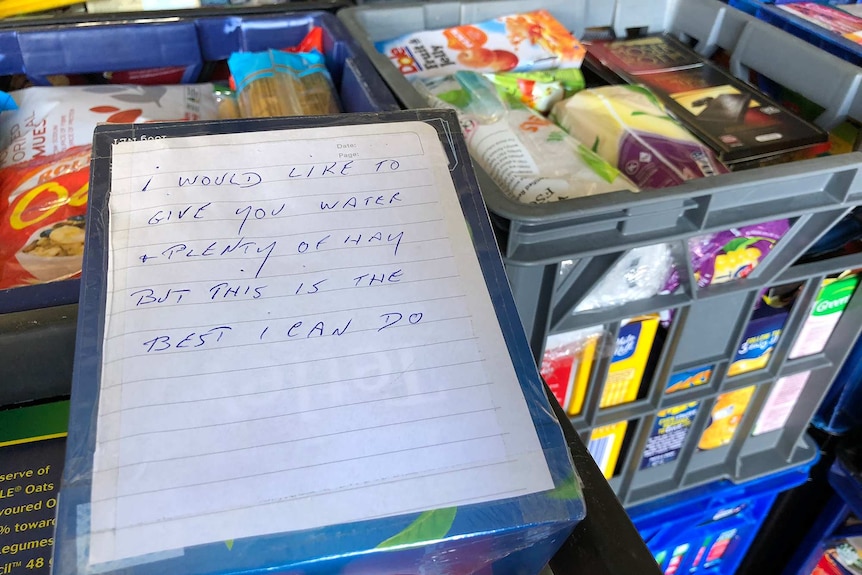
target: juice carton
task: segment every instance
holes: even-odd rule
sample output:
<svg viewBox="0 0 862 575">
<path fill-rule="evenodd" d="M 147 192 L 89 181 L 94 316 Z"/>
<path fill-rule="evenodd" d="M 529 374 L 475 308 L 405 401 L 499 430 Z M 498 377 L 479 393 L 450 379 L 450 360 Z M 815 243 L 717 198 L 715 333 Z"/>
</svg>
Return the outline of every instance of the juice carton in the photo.
<svg viewBox="0 0 862 575">
<path fill-rule="evenodd" d="M 825 131 L 795 115 L 764 95 L 710 62 L 703 59 L 691 49 L 670 36 L 652 36 L 630 40 L 598 41 L 590 44 L 588 64 L 592 67 L 605 67 L 627 82 L 645 85 L 657 94 L 672 113 L 718 154 L 720 160 L 733 167 L 752 167 L 763 164 L 766 158 L 772 164 L 779 155 L 825 143 L 828 137 Z"/>
<path fill-rule="evenodd" d="M 532 12 L 505 16 L 477 23 L 438 30 L 420 31 L 374 44 L 378 51 L 389 57 L 402 74 L 411 78 L 424 78 L 449 75 L 458 70 L 468 70 L 484 73 L 514 71 L 518 72 L 556 68 L 580 67 L 586 52 L 582 45 L 547 10 L 537 10 Z"/>
<path fill-rule="evenodd" d="M 659 323 L 659 316 L 651 315 L 631 319 L 620 328 L 607 378 L 603 389 L 599 407 L 604 408 L 630 402 L 636 399 L 646 368 Z"/>
<path fill-rule="evenodd" d="M 717 398 L 710 415 L 710 423 L 701 436 L 698 446 L 701 450 L 715 449 L 730 443 L 754 392 L 756 386 L 750 386 L 745 388 L 724 393 Z"/>
<path fill-rule="evenodd" d="M 695 401 L 658 411 L 641 459 L 640 469 L 651 468 L 662 464 L 674 461 L 680 453 L 698 410 L 699 402 Z"/>
<path fill-rule="evenodd" d="M 628 421 L 622 421 L 614 424 L 598 427 L 593 429 L 588 443 L 587 448 L 599 468 L 608 480 L 613 476 L 620 453 L 627 428 Z"/>
<path fill-rule="evenodd" d="M 823 350 L 856 288 L 859 282 L 859 277 L 855 275 L 824 280 L 809 316 L 802 325 L 797 338 L 789 354 L 790 359 L 801 357 L 818 353 Z"/>
</svg>

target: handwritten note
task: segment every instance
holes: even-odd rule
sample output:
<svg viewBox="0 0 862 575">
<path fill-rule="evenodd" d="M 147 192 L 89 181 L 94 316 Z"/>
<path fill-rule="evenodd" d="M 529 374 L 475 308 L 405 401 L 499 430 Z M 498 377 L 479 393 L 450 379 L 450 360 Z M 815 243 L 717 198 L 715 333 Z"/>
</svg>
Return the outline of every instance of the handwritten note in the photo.
<svg viewBox="0 0 862 575">
<path fill-rule="evenodd" d="M 423 122 L 233 134 L 115 143 L 113 149 L 107 313 L 92 492 L 90 563 L 95 564 L 224 540 L 305 529 L 450 506 L 491 501 L 554 488 L 552 480 L 500 330 L 436 132 Z"/>
</svg>

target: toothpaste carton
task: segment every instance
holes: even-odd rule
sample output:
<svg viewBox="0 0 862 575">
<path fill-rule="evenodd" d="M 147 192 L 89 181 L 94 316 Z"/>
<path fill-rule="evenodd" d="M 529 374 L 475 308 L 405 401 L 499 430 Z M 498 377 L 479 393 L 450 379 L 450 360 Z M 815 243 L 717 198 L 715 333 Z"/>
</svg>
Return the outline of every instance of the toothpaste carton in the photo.
<svg viewBox="0 0 862 575">
<path fill-rule="evenodd" d="M 402 74 L 411 78 L 424 78 L 449 75 L 458 70 L 468 70 L 485 73 L 512 71 L 520 72 L 556 68 L 579 68 L 587 51 L 569 31 L 546 10 L 538 10 L 529 13 L 510 15 L 477 23 L 436 30 L 420 31 L 374 44 L 378 51 L 389 57 Z"/>
<path fill-rule="evenodd" d="M 798 336 L 789 354 L 789 358 L 793 359 L 822 352 L 832 333 L 850 300 L 859 282 L 859 277 L 855 275 L 847 277 L 824 280 L 811 311 L 801 328 Z"/>
</svg>

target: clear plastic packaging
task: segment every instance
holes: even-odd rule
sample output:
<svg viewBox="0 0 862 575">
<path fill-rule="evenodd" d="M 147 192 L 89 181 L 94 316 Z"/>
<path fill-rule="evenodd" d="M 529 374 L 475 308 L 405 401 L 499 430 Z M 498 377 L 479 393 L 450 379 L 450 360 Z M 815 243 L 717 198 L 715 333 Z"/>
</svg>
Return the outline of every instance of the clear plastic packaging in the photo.
<svg viewBox="0 0 862 575">
<path fill-rule="evenodd" d="M 574 313 L 617 306 L 655 296 L 663 290 L 674 268 L 674 261 L 671 244 L 659 244 L 631 249 L 619 260 L 576 307 Z"/>
<path fill-rule="evenodd" d="M 425 95 L 431 105 L 454 109 L 458 112 L 464 134 L 472 156 L 490 175 L 509 197 L 517 201 L 530 204 L 539 204 L 627 189 L 636 192 L 635 187 L 614 168 L 589 149 L 539 114 L 524 105 L 515 97 L 501 98 L 491 82 L 480 75 L 469 72 L 459 72 L 455 76 L 415 82 L 416 88 Z"/>
<path fill-rule="evenodd" d="M 340 111 L 333 84 L 322 54 L 315 50 L 302 53 L 290 53 L 278 50 L 270 50 L 266 52 L 243 52 L 231 54 L 228 63 L 238 91 L 239 108 L 243 118 L 334 114 Z"/>
</svg>

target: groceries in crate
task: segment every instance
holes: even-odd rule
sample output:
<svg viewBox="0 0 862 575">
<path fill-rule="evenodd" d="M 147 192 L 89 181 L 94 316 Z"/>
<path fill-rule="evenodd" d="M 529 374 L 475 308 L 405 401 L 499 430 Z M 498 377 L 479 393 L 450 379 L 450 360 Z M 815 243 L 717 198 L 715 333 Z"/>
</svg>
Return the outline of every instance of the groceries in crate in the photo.
<svg viewBox="0 0 862 575">
<path fill-rule="evenodd" d="M 334 114 L 340 112 L 333 84 L 322 54 L 316 50 L 303 53 L 291 53 L 280 50 L 270 50 L 265 52 L 242 52 L 232 54 L 228 61 L 232 77 L 236 85 L 240 112 L 243 117 L 252 118 L 283 116 L 316 115 Z"/>
<path fill-rule="evenodd" d="M 213 84 L 172 86 L 120 86 L 33 87 L 11 93 L 17 109 L 4 111 L 0 116 L 0 289 L 68 278 L 80 274 L 84 240 L 84 219 L 88 194 L 90 149 L 93 131 L 98 123 L 126 123 L 177 120 L 216 119 L 218 115 Z"/>
<path fill-rule="evenodd" d="M 527 71 L 555 68 L 580 67 L 586 51 L 563 25 L 544 9 L 531 12 L 505 16 L 477 23 L 436 30 L 420 31 L 374 44 L 376 49 L 390 59 L 402 74 L 409 77 L 424 78 L 449 75 L 459 70 L 482 72 Z"/>
<path fill-rule="evenodd" d="M 569 415 L 575 416 L 581 413 L 594 364 L 602 355 L 610 357 L 606 379 L 603 384 L 599 406 L 603 408 L 631 402 L 637 398 L 642 382 L 650 369 L 650 360 L 661 346 L 654 346 L 659 325 L 658 315 L 647 315 L 626 320 L 620 327 L 614 342 L 607 341 L 604 328 L 600 326 L 548 336 L 541 366 L 541 373 L 560 404 Z"/>
<path fill-rule="evenodd" d="M 709 450 L 725 446 L 731 442 L 753 395 L 756 386 L 751 386 L 725 393 L 717 397 L 710 414 L 708 425 L 702 434 L 697 447 L 702 450 Z"/>
<path fill-rule="evenodd" d="M 592 42 L 588 46 L 587 65 L 608 79 L 644 85 L 657 95 L 669 111 L 716 152 L 721 160 L 733 168 L 750 167 L 778 162 L 786 154 L 825 143 L 828 139 L 825 131 L 793 114 L 768 97 L 697 54 L 679 41 L 669 36 L 651 36 L 637 39 Z M 812 151 L 812 156 L 828 148 L 827 144 Z M 783 161 L 794 159 L 788 155 Z"/>
<path fill-rule="evenodd" d="M 692 179 L 724 173 L 728 171 L 711 150 L 692 135 L 678 122 L 668 114 L 661 104 L 649 90 L 640 86 L 618 85 L 585 90 L 554 106 L 551 117 L 575 138 L 589 147 L 641 188 L 660 188 L 678 185 Z"/>
<path fill-rule="evenodd" d="M 617 170 L 551 122 L 513 97 L 499 92 L 492 83 L 480 74 L 469 72 L 459 72 L 452 76 L 414 82 L 416 87 L 424 94 L 431 104 L 456 110 L 471 154 L 510 198 L 524 203 L 538 204 L 626 189 L 634 191 L 634 186 L 619 174 Z"/>
</svg>

